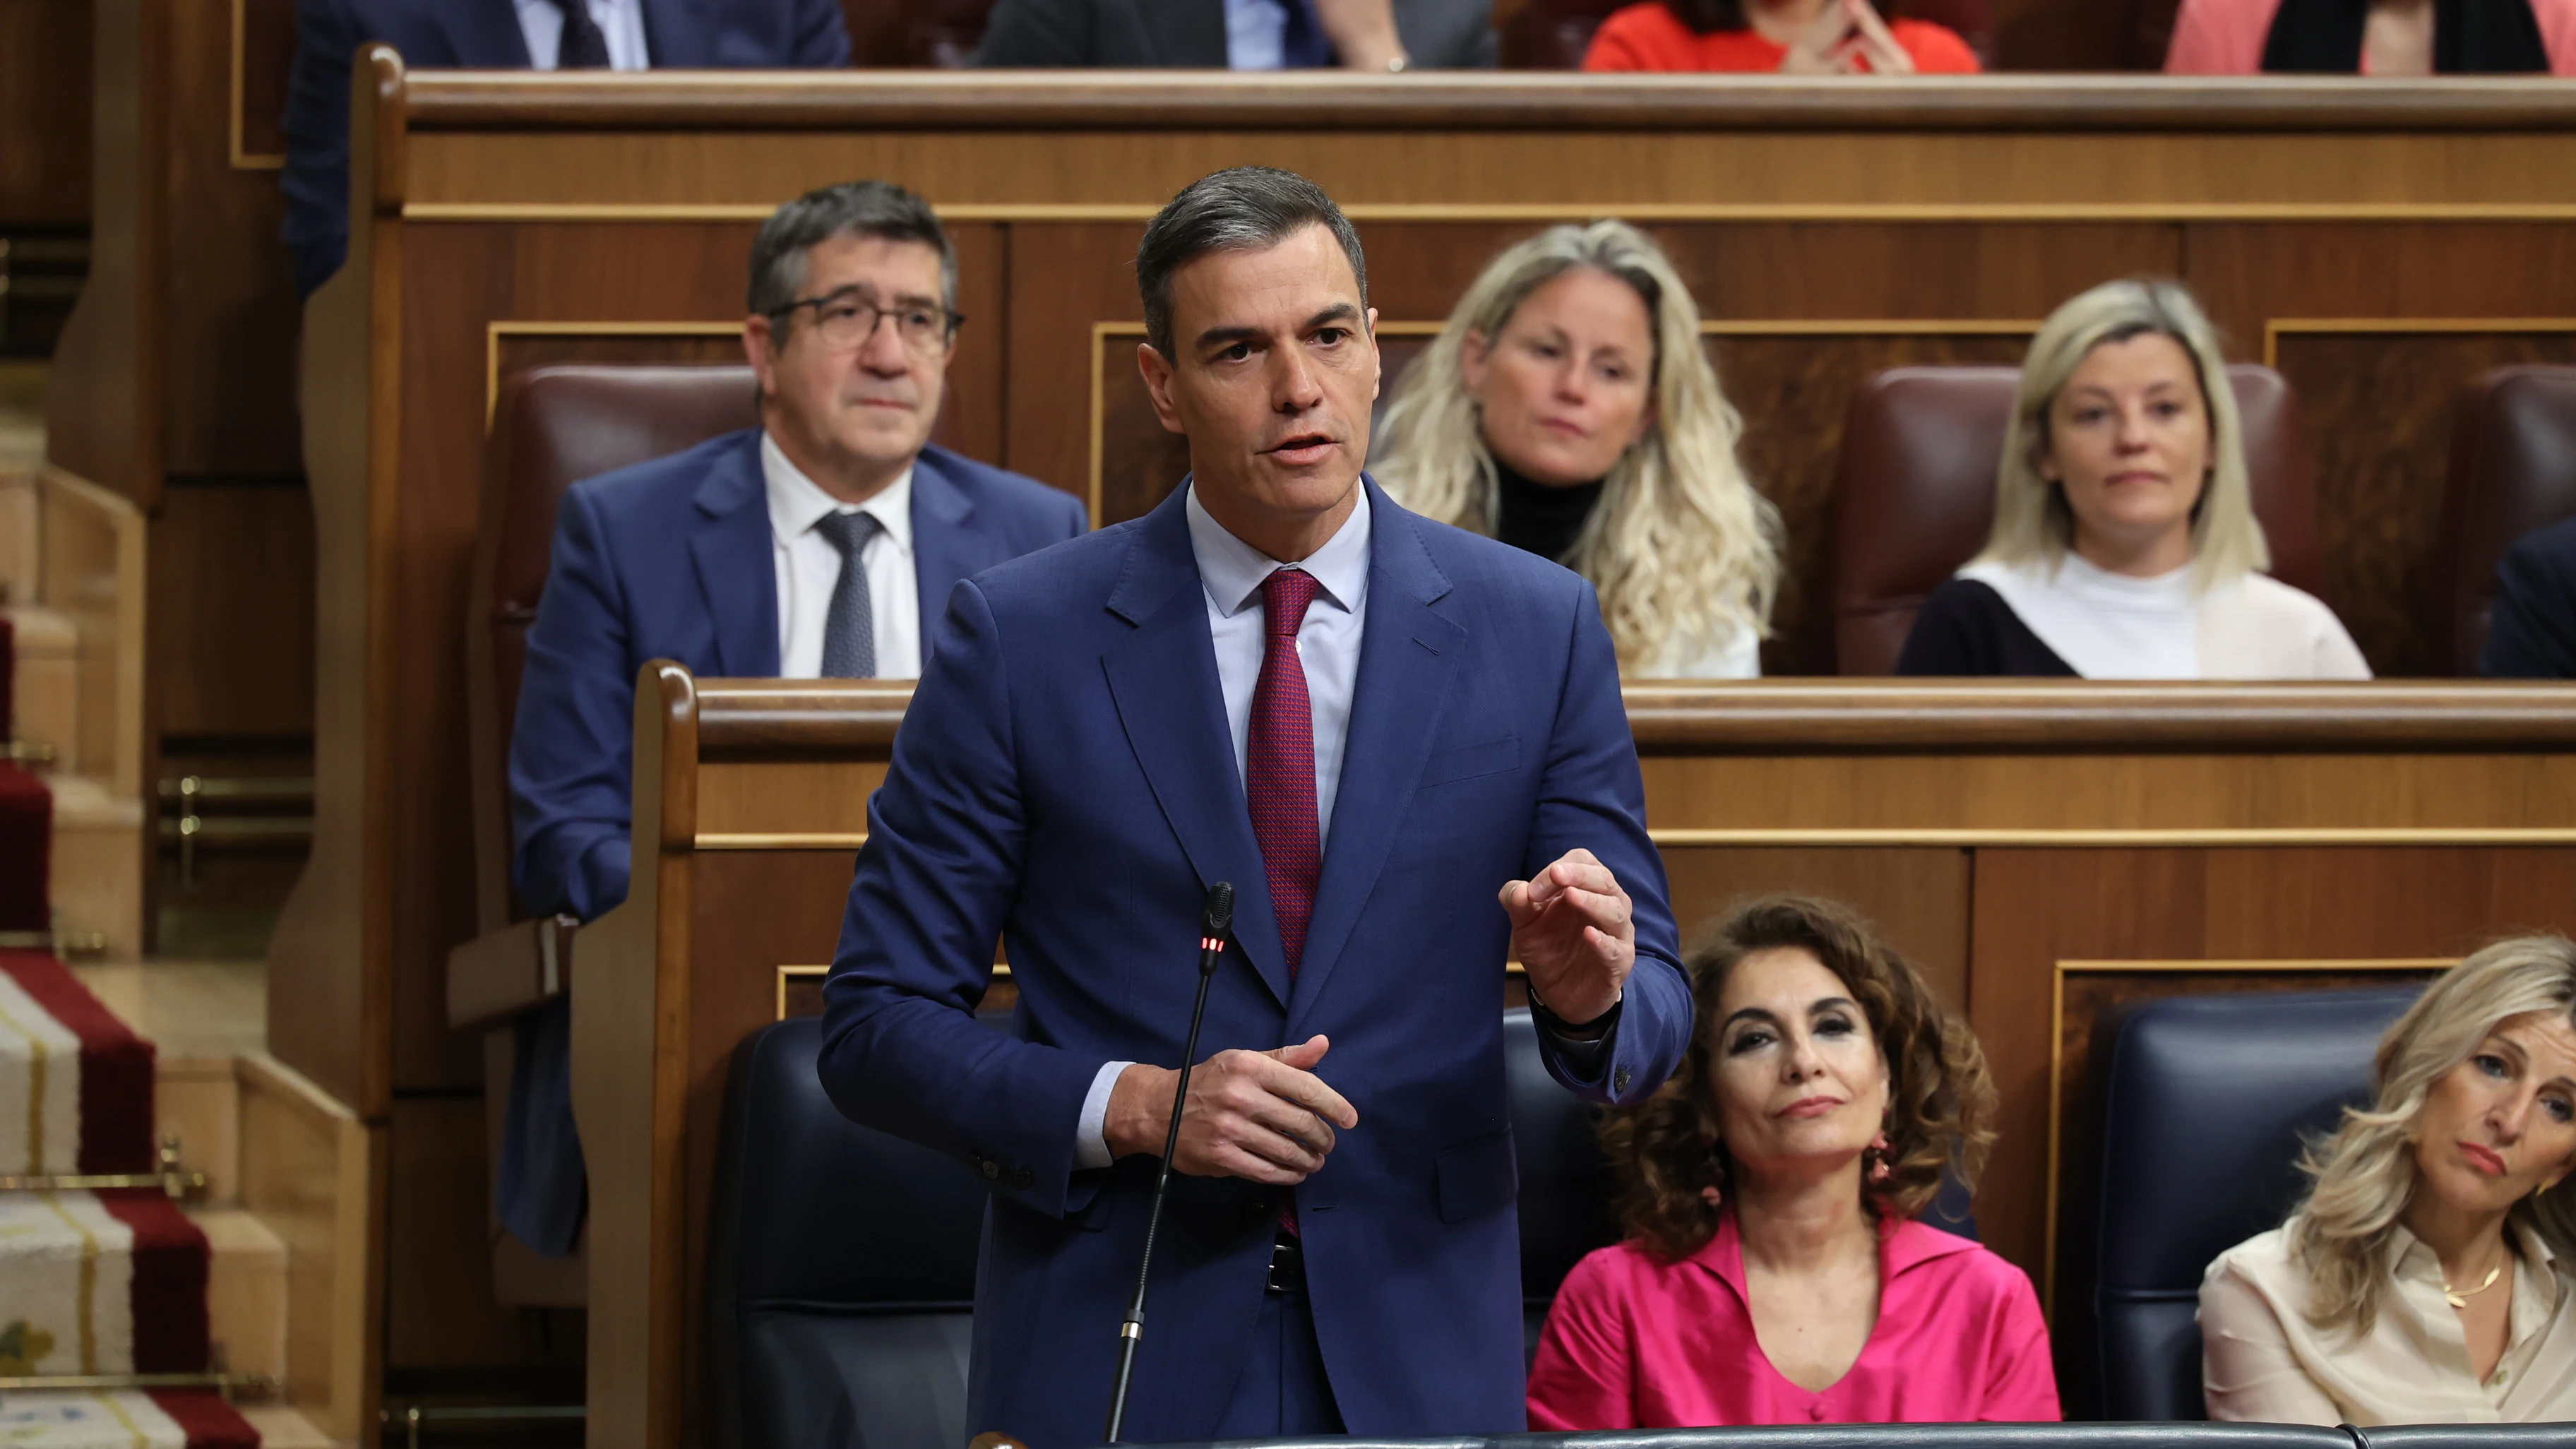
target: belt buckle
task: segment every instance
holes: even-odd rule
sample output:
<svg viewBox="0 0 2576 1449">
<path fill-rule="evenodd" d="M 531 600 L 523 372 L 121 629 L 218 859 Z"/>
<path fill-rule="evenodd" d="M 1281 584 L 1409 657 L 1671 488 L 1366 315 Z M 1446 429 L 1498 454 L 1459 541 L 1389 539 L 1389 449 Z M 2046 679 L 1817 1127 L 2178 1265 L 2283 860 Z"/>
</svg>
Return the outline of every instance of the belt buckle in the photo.
<svg viewBox="0 0 2576 1449">
<path fill-rule="evenodd" d="M 1274 1238 L 1264 1290 L 1271 1295 L 1303 1293 L 1306 1287 L 1301 1243 L 1283 1233 Z"/>
</svg>

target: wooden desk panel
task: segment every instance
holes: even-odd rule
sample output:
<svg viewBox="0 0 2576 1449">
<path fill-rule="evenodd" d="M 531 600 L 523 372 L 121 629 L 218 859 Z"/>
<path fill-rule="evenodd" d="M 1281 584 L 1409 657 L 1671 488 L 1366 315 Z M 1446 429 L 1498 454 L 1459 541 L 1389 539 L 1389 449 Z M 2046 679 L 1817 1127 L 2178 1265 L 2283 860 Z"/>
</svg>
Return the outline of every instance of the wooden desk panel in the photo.
<svg viewBox="0 0 2576 1449">
<path fill-rule="evenodd" d="M 2120 1001 L 2181 991 L 2277 990 L 2421 973 L 2513 929 L 2576 929 L 2576 843 L 2567 770 L 2576 766 L 2576 686 L 2139 687 L 2078 684 L 1780 684 L 1634 688 L 1627 701 L 1649 776 L 1649 813 L 1681 919 L 1696 927 L 1748 894 L 1797 889 L 1847 899 L 1870 915 L 1978 1029 L 2002 1094 L 2001 1137 L 1977 1204 L 1984 1239 L 2046 1286 L 2083 1265 L 2052 1248 L 2059 1211 L 2088 1168 L 2088 1027 Z M 901 686 L 694 680 L 670 669 L 640 707 L 636 896 L 584 935 L 574 991 L 576 1093 L 593 1174 L 591 1414 L 602 1443 L 671 1443 L 701 1409 L 702 1262 L 725 1061 L 742 1035 L 784 1012 L 814 1009 L 814 990 L 781 970 L 828 963 L 842 917 L 864 790 L 881 778 L 906 693 Z"/>
</svg>

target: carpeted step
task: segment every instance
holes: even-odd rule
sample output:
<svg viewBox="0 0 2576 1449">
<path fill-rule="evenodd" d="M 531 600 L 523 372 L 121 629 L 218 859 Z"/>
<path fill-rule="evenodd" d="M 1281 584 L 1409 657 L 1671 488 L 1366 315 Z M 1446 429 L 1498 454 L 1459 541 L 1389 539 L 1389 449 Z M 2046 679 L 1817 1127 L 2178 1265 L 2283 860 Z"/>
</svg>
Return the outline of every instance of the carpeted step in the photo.
<svg viewBox="0 0 2576 1449">
<path fill-rule="evenodd" d="M 0 1175 L 150 1172 L 156 1164 L 153 1137 L 154 1049 L 103 1006 L 51 952 L 0 949 Z"/>
<path fill-rule="evenodd" d="M 0 1393 L 0 1443 L 15 1449 L 258 1449 L 262 1439 L 241 1414 L 210 1391 L 153 1391 Z"/>
<path fill-rule="evenodd" d="M 209 1367 L 208 1248 L 206 1236 L 168 1198 L 152 1188 L 99 1191 L 0 1193 L 0 1377 L 203 1372 Z"/>
</svg>

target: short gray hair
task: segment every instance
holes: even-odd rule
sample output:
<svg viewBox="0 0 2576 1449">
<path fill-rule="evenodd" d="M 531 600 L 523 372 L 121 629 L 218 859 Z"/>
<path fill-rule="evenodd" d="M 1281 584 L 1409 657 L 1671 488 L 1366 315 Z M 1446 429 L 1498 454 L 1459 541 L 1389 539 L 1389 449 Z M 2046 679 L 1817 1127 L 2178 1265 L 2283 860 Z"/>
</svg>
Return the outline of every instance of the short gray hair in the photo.
<svg viewBox="0 0 2576 1449">
<path fill-rule="evenodd" d="M 954 248 L 934 210 L 926 200 L 896 183 L 859 179 L 813 190 L 781 206 L 762 226 L 751 247 L 747 299 L 749 313 L 769 317 L 781 324 L 806 282 L 810 247 L 843 235 L 929 245 L 940 257 L 943 306 L 955 312 L 959 271 Z"/>
<path fill-rule="evenodd" d="M 1321 225 L 1331 232 L 1352 268 L 1363 312 L 1367 306 L 1367 276 L 1364 255 L 1356 232 L 1339 208 L 1318 185 L 1292 172 L 1272 167 L 1244 166 L 1216 172 L 1184 188 L 1149 222 L 1135 260 L 1148 341 L 1166 359 L 1172 358 L 1172 278 L 1181 267 L 1211 252 L 1267 249 L 1308 226 Z"/>
</svg>

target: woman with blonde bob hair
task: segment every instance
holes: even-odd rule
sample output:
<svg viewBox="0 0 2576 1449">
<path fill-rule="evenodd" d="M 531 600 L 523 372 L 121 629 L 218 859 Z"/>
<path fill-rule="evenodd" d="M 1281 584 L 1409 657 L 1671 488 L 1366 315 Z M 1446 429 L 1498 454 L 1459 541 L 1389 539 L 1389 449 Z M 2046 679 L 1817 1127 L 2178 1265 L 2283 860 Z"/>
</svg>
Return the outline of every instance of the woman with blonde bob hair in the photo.
<svg viewBox="0 0 2576 1449">
<path fill-rule="evenodd" d="M 1946 1169 L 1972 1190 L 1994 1137 L 1995 1092 L 1977 1040 L 1902 957 L 1848 908 L 1812 897 L 1780 896 L 1744 905 L 1691 955 L 1696 1025 L 1681 1068 L 1649 1099 L 1604 1121 L 1602 1143 L 1618 1175 L 1625 1242 L 1589 1254 L 1569 1274 L 1553 1302 L 1529 1377 L 1528 1410 L 1532 1430 L 1582 1430 L 1746 1424 L 2057 1420 L 2060 1412 L 2046 1328 L 2028 1277 L 1985 1248 L 1915 1219 L 1939 1194 Z"/>
<path fill-rule="evenodd" d="M 1896 666 L 1899 675 L 2050 675 L 2124 679 L 2367 679 L 2368 667 L 2333 613 L 2317 599 L 2265 575 L 2270 556 L 2252 504 L 2240 419 L 2214 330 L 2187 290 L 2167 280 L 2125 280 L 2100 285 L 2063 304 L 2044 324 L 2027 352 L 1998 468 L 1993 526 L 1983 552 L 1928 597 Z"/>
<path fill-rule="evenodd" d="M 1649 238 L 1623 221 L 1556 226 L 1501 252 L 1459 301 L 1441 334 L 1402 377 L 1381 428 L 1374 475 L 1396 501 L 1428 517 L 1501 539 L 1566 564 L 1594 584 L 1624 674 L 1630 677 L 1748 677 L 1759 673 L 1759 651 L 1780 571 L 1777 512 L 1751 488 L 1736 458 L 1741 426 L 1700 343 L 1698 310 L 1669 261 Z"/>
<path fill-rule="evenodd" d="M 2229 1250 L 2208 1269 L 2200 1294 L 2206 1406 L 2211 1419 L 2299 1423 L 2548 1422 L 2576 1416 L 2576 1193 L 2553 1192 L 2576 1164 L 2576 944 L 2555 935 L 2505 940 L 2481 950 L 2438 979 L 2381 1039 L 2372 1105 L 2348 1110 L 2339 1131 L 2307 1153 L 2300 1166 L 2314 1178 L 2306 1203 L 2282 1226 Z"/>
</svg>

